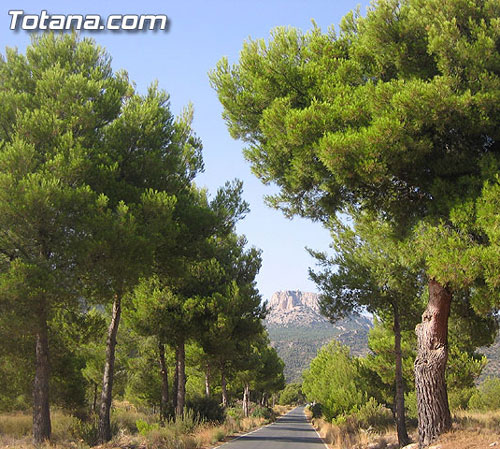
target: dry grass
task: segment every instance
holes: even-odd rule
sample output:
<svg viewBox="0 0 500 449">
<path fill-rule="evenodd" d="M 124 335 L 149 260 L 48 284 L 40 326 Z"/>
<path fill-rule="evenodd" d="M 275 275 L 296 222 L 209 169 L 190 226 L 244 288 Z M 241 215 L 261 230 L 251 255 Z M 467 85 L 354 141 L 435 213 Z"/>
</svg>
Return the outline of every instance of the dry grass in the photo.
<svg viewBox="0 0 500 449">
<path fill-rule="evenodd" d="M 441 449 L 485 449 L 491 447 L 500 447 L 500 431 L 495 432 L 491 430 L 482 429 L 480 430 L 454 430 L 441 436 L 435 445 L 441 447 Z M 497 446 L 489 446 L 494 443 L 497 442 Z"/>
<path fill-rule="evenodd" d="M 311 423 L 331 449 L 362 449 L 368 447 L 380 449 L 397 447 L 397 439 L 393 427 L 388 427 L 385 429 L 375 430 L 369 429 L 367 430 L 359 428 L 348 421 L 344 424 L 338 425 L 330 423 L 322 419 L 312 418 Z"/>
<path fill-rule="evenodd" d="M 204 423 L 197 426 L 191 433 L 181 433 L 179 429 L 174 426 L 167 426 L 160 428 L 154 428 L 145 435 L 132 435 L 122 429 L 112 441 L 104 445 L 95 447 L 101 449 L 135 448 L 148 449 L 203 449 L 212 448 L 220 442 L 226 441 L 230 436 L 250 431 L 268 422 L 262 418 L 249 417 L 238 421 L 229 418 L 224 424 L 217 425 Z M 0 415 L 0 447 L 8 449 L 33 449 L 31 438 L 31 415 L 18 413 L 19 414 Z M 42 445 L 40 449 L 89 449 L 88 445 L 72 436 L 70 430 L 74 418 L 60 412 L 52 413 L 54 431 L 52 440 L 50 444 Z"/>
<path fill-rule="evenodd" d="M 281 416 L 287 413 L 296 407 L 288 405 L 278 405 L 278 404 L 273 407 L 273 411 L 276 416 Z"/>
</svg>

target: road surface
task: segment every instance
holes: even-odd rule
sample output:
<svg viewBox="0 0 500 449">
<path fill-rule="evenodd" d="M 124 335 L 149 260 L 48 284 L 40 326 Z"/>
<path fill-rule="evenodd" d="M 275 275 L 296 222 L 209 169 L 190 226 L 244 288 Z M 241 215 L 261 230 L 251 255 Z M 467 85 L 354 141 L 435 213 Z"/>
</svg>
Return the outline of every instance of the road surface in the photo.
<svg viewBox="0 0 500 449">
<path fill-rule="evenodd" d="M 298 407 L 293 410 L 279 419 L 274 423 L 243 436 L 223 445 L 220 449 L 324 449 L 325 445 L 312 426 L 308 423 L 304 414 L 304 407 Z"/>
</svg>

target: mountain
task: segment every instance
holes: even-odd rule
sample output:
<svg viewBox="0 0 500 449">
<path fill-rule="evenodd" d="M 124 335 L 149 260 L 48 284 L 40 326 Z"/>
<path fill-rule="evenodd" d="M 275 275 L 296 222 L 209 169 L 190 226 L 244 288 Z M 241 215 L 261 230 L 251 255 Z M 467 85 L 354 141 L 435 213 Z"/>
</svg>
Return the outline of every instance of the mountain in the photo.
<svg viewBox="0 0 500 449">
<path fill-rule="evenodd" d="M 288 382 L 301 381 L 302 371 L 308 367 L 310 362 L 316 355 L 317 350 L 334 338 L 349 346 L 353 355 L 364 355 L 368 352 L 367 341 L 368 332 L 372 325 L 371 320 L 364 316 L 354 316 L 332 325 L 325 317 L 320 314 L 318 305 L 319 295 L 315 293 L 296 291 L 280 291 L 273 294 L 268 304 L 269 312 L 265 323 L 269 333 L 271 343 L 285 363 L 285 376 Z"/>
</svg>

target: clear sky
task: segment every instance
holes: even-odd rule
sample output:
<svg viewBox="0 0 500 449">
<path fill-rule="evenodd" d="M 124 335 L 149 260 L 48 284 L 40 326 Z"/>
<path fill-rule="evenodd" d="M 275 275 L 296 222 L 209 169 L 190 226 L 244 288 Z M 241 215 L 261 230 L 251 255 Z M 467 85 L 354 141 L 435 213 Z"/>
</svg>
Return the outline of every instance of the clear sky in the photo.
<svg viewBox="0 0 500 449">
<path fill-rule="evenodd" d="M 359 5 L 363 15 L 368 3 L 348 0 L 267 0 L 123 1 L 119 2 L 94 0 L 82 2 L 47 0 L 35 1 L 3 0 L 0 6 L 0 50 L 3 55 L 6 47 L 16 47 L 23 53 L 30 40 L 29 32 L 11 31 L 9 9 L 22 9 L 27 14 L 39 14 L 43 8 L 50 14 L 99 14 L 106 17 L 111 14 L 167 14 L 171 22 L 170 32 L 95 32 L 82 35 L 92 37 L 110 53 L 113 59 L 113 69 L 126 69 L 141 93 L 154 79 L 158 80 L 160 87 L 170 93 L 172 111 L 177 115 L 190 100 L 194 105 L 195 111 L 194 129 L 203 141 L 204 149 L 205 172 L 197 180 L 198 185 L 207 187 L 212 193 L 228 179 L 238 178 L 244 180 L 244 197 L 250 204 L 251 212 L 238 227 L 238 232 L 246 235 L 250 244 L 263 250 L 263 265 L 258 277 L 258 286 L 264 298 L 268 299 L 275 290 L 296 289 L 316 292 L 315 286 L 308 278 L 308 267 L 313 265 L 314 261 L 305 250 L 306 246 L 319 250 L 328 250 L 330 239 L 328 232 L 316 223 L 297 218 L 290 220 L 285 219 L 280 211 L 270 209 L 264 204 L 263 196 L 272 192 L 271 188 L 263 186 L 251 173 L 249 165 L 242 156 L 243 143 L 232 140 L 221 117 L 222 108 L 208 81 L 207 72 L 214 68 L 220 57 L 227 56 L 232 63 L 236 62 L 244 40 L 250 38 L 267 38 L 271 29 L 277 26 L 291 26 L 306 30 L 311 29 L 311 18 L 325 31 L 332 24 L 336 27 L 345 14 Z"/>
</svg>

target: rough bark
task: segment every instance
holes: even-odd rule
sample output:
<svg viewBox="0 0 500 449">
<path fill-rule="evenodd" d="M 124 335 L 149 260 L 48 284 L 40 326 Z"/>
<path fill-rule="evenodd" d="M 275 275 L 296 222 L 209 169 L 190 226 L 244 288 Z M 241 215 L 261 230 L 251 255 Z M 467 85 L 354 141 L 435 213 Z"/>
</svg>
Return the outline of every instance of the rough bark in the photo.
<svg viewBox="0 0 500 449">
<path fill-rule="evenodd" d="M 395 352 L 395 387 L 396 385 L 395 399 L 396 425 L 397 427 L 398 441 L 401 448 L 409 444 L 411 440 L 408 435 L 406 425 L 404 391 L 404 385 L 402 369 L 401 331 L 399 311 L 398 307 L 394 303 L 393 307 L 394 315 L 394 326 L 395 344 L 394 348 Z"/>
<path fill-rule="evenodd" d="M 221 365 L 221 380 L 222 400 L 222 405 L 225 409 L 228 405 L 228 398 L 226 384 L 225 369 L 225 365 L 223 362 Z"/>
<path fill-rule="evenodd" d="M 452 293 L 447 287 L 443 286 L 432 278 L 429 282 L 429 303 L 422 317 L 422 322 L 416 328 L 417 339 L 418 343 L 417 356 L 415 363 L 415 376 L 417 400 L 419 444 L 421 448 L 429 445 L 442 433 L 451 428 L 451 418 L 448 401 L 445 375 L 445 371 L 448 355 L 448 320 L 452 297 Z"/>
<path fill-rule="evenodd" d="M 184 342 L 181 342 L 178 347 L 177 356 L 177 383 L 178 381 L 177 390 L 176 413 L 176 416 L 182 416 L 184 411 L 185 397 L 185 351 Z"/>
<path fill-rule="evenodd" d="M 250 392 L 250 388 L 248 383 L 245 383 L 244 387 L 243 404 L 243 412 L 245 417 L 248 417 L 249 415 L 249 404 L 250 398 L 249 400 Z"/>
<path fill-rule="evenodd" d="M 36 359 L 35 374 L 33 388 L 33 440 L 36 445 L 50 439 L 51 433 L 51 426 L 49 402 L 49 355 L 48 332 L 46 313 L 45 307 L 42 305 L 42 309 L 39 313 L 39 321 L 36 336 L 36 344 L 35 351 Z"/>
<path fill-rule="evenodd" d="M 168 373 L 165 359 L 165 349 L 163 344 L 159 343 L 158 347 L 159 351 L 160 365 L 160 371 L 162 383 L 161 392 L 160 417 L 161 421 L 166 420 L 167 416 L 169 397 Z"/>
<path fill-rule="evenodd" d="M 101 396 L 99 415 L 98 439 L 101 444 L 110 441 L 112 437 L 110 421 L 110 411 L 112 399 L 112 392 L 114 371 L 116 340 L 121 314 L 121 298 L 116 296 L 113 303 L 111 321 L 109 326 L 106 347 L 106 355 Z"/>
<path fill-rule="evenodd" d="M 210 366 L 207 362 L 205 373 L 205 392 L 206 398 L 210 398 L 211 394 L 210 383 Z"/>
</svg>

